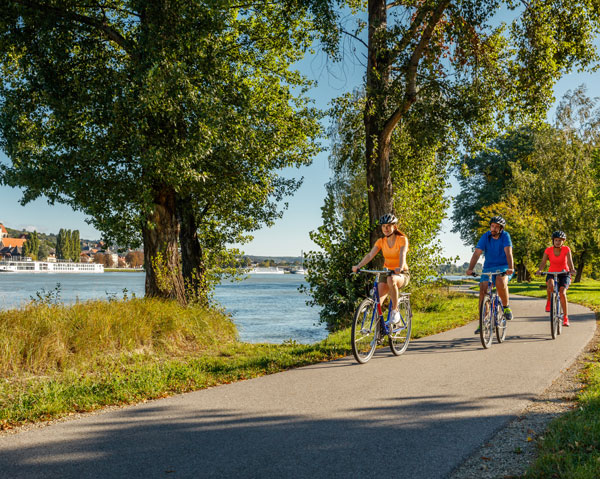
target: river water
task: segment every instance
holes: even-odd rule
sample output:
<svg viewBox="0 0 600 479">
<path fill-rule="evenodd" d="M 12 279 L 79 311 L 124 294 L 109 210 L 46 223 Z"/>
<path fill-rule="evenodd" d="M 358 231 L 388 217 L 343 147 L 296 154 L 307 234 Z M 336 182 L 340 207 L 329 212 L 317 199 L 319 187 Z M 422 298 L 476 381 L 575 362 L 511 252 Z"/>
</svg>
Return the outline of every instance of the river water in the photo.
<svg viewBox="0 0 600 479">
<path fill-rule="evenodd" d="M 254 274 L 240 282 L 224 282 L 216 287 L 215 297 L 233 318 L 239 332 L 241 340 L 247 342 L 266 342 L 279 343 L 291 339 L 301 343 L 310 343 L 318 341 L 328 336 L 325 327 L 319 323 L 318 309 L 304 304 L 309 297 L 298 292 L 298 286 L 305 284 L 303 275 L 291 274 Z M 0 310 L 17 307 L 39 296 L 55 297 L 57 293 L 60 301 L 67 303 L 96 299 L 122 298 L 125 293 L 130 297 L 134 294 L 141 298 L 144 294 L 144 273 L 108 272 L 101 274 L 64 274 L 0 273 Z"/>
</svg>

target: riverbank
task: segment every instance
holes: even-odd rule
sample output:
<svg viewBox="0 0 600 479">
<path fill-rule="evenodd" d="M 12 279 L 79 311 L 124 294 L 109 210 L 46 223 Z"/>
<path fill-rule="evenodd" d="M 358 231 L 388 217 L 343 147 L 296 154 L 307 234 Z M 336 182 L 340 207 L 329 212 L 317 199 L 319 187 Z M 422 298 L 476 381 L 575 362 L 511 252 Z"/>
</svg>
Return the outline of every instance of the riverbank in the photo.
<svg viewBox="0 0 600 479">
<path fill-rule="evenodd" d="M 219 385 L 351 355 L 348 329 L 331 334 L 325 340 L 312 344 L 301 344 L 291 341 L 280 344 L 250 344 L 236 341 L 233 322 L 218 312 L 189 308 L 183 309 L 172 303 L 152 300 L 134 299 L 127 301 L 96 301 L 69 306 L 46 304 L 32 304 L 26 309 L 0 312 L 0 342 L 5 345 L 0 363 L 0 428 L 10 429 L 24 424 L 54 419 L 77 413 L 93 411 L 108 406 L 129 404 Z M 476 299 L 449 292 L 444 288 L 416 294 L 413 337 L 418 338 L 463 325 L 476 319 Z"/>
</svg>

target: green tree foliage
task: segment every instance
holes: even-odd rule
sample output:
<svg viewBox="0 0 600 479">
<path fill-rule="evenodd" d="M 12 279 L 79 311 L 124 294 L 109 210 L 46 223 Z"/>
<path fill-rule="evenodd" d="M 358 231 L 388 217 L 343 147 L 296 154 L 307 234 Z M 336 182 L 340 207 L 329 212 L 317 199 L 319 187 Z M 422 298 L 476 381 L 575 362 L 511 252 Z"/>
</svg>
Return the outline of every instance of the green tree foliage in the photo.
<svg viewBox="0 0 600 479">
<path fill-rule="evenodd" d="M 321 213 L 323 224 L 316 230 L 310 233 L 311 239 L 321 250 L 306 253 L 304 264 L 306 272 L 305 278 L 310 287 L 300 289 L 309 293 L 312 298 L 306 303 L 312 306 L 320 306 L 320 319 L 332 331 L 348 326 L 357 303 L 368 291 L 368 282 L 373 280 L 365 275 L 351 275 L 351 268 L 363 254 L 369 250 L 369 233 L 370 229 L 365 197 L 362 207 L 352 211 L 353 219 L 344 216 L 336 201 L 332 185 L 328 184 L 325 202 Z"/>
<path fill-rule="evenodd" d="M 36 231 L 32 232 L 34 233 L 30 233 L 23 247 L 23 256 L 31 257 L 34 261 L 38 259 L 38 254 L 40 246 L 40 241 L 38 235 Z"/>
<path fill-rule="evenodd" d="M 59 231 L 56 242 L 56 258 L 59 259 L 64 259 L 65 257 L 65 230 L 61 228 Z"/>
<path fill-rule="evenodd" d="M 124 246 L 144 245 L 146 272 L 146 295 L 185 300 L 183 275 L 197 277 L 204 288 L 206 271 L 225 256 L 224 243 L 244 241 L 243 233 L 271 223 L 280 213 L 277 202 L 297 188 L 300 182 L 282 178 L 278 173 L 283 167 L 307 164 L 318 148 L 314 140 L 319 130 L 317 115 L 303 95 L 309 83 L 289 66 L 300 59 L 311 41 L 312 19 L 320 26 L 331 17 L 330 4 L 316 1 L 236 2 L 231 0 L 147 2 L 120 0 L 106 4 L 82 4 L 73 0 L 52 3 L 9 0 L 0 11 L 0 144 L 13 164 L 2 166 L 4 183 L 24 187 L 23 203 L 44 195 L 52 202 L 63 202 L 85 212 L 107 239 Z M 335 31 L 324 36 L 326 44 L 335 41 Z M 182 244 L 183 270 L 180 265 L 178 241 Z M 166 274 L 170 280 L 158 282 Z"/>
<path fill-rule="evenodd" d="M 38 250 L 38 254 L 37 256 L 39 261 L 46 261 L 51 250 L 50 246 L 45 242 L 41 242 Z"/>
<path fill-rule="evenodd" d="M 540 260 L 544 247 L 549 246 L 551 233 L 559 228 L 567 233 L 578 272 L 576 281 L 580 281 L 586 262 L 591 261 L 600 253 L 600 170 L 599 166 L 600 110 L 596 107 L 597 100 L 586 97 L 584 86 L 565 95 L 557 110 L 556 126 L 542 125 L 534 129 L 516 130 L 492 144 L 493 150 L 465 160 L 459 179 L 461 188 L 454 214 L 455 227 L 464 239 L 474 245 L 479 235 L 489 224 L 489 217 L 499 213 L 505 216 L 513 240 L 520 281 L 527 278 L 526 268 L 535 266 Z"/>
<path fill-rule="evenodd" d="M 327 185 L 327 196 L 322 211 L 323 225 L 311 233 L 311 238 L 322 250 L 309 252 L 306 257 L 308 290 L 312 297 L 308 304 L 321 306 L 321 319 L 332 330 L 348 325 L 357 301 L 365 295 L 372 278 L 364 275 L 350 276 L 352 265 L 357 264 L 370 249 L 370 224 L 368 212 L 368 199 L 363 158 L 365 135 L 362 119 L 363 95 L 356 94 L 351 97 L 338 100 L 333 112 L 337 120 L 331 131 L 333 143 L 330 165 L 334 173 Z M 447 206 L 443 193 L 446 187 L 446 172 L 444 155 L 435 155 L 435 137 L 422 135 L 420 148 L 415 141 L 415 135 L 406 134 L 404 127 L 396 129 L 391 147 L 391 170 L 394 183 L 394 208 L 399 214 L 399 227 L 409 238 L 410 246 L 407 259 L 411 272 L 411 287 L 417 286 L 426 280 L 444 260 L 439 253 L 441 249 L 436 237 Z M 380 257 L 375 266 L 383 264 Z"/>
<path fill-rule="evenodd" d="M 72 233 L 72 239 L 71 244 L 72 242 L 71 249 L 72 247 L 71 253 L 72 261 L 76 262 L 80 262 L 81 249 L 81 245 L 80 236 L 79 230 L 73 230 Z"/>
<path fill-rule="evenodd" d="M 456 171 L 460 187 L 460 191 L 455 198 L 452 218 L 453 222 L 453 231 L 458 232 L 465 243 L 475 246 L 479 238 L 480 212 L 483 208 L 500 201 L 514 187 L 511 165 L 524 161 L 534 148 L 534 134 L 532 130 L 525 128 L 512 131 L 491 142 L 486 150 L 478 154 L 464 157 L 460 168 Z"/>
<path fill-rule="evenodd" d="M 390 159 L 394 130 L 398 127 L 411 134 L 435 130 L 443 137 L 469 149 L 480 146 L 495 129 L 523 118 L 542 119 L 552 98 L 552 86 L 562 74 L 575 68 L 585 68 L 599 59 L 593 43 L 599 28 L 599 11 L 594 1 L 578 0 L 565 3 L 557 0 L 534 2 L 464 1 L 452 2 L 448 0 L 419 2 L 388 0 L 370 0 L 361 4 L 369 9 L 367 22 L 358 21 L 356 30 L 348 33 L 358 38 L 363 29 L 367 29 L 366 53 L 367 63 L 364 111 L 365 135 L 364 157 L 371 224 L 393 207 L 394 189 Z M 504 7 L 515 11 L 514 20 L 509 24 L 496 22 L 495 17 Z M 375 227 L 371 234 L 371 245 L 377 239 Z M 421 129 L 410 128 L 411 124 L 420 123 Z M 408 172 L 410 163 L 400 167 Z"/>
<path fill-rule="evenodd" d="M 56 245 L 56 257 L 59 259 L 76 262 L 80 262 L 81 247 L 79 231 L 77 230 L 70 230 L 61 228 L 58 233 Z"/>
<path fill-rule="evenodd" d="M 544 243 L 549 246 L 551 232 L 560 228 L 567 233 L 568 243 L 572 249 L 577 270 L 576 282 L 580 281 L 586 264 L 600 254 L 600 110 L 598 100 L 587 97 L 583 86 L 572 92 L 568 92 L 562 100 L 557 110 L 556 126 L 543 128 L 536 136 L 535 149 L 524 164 L 514 164 L 513 171 L 516 186 L 515 191 L 520 203 L 534 209 L 545 221 Z"/>
</svg>

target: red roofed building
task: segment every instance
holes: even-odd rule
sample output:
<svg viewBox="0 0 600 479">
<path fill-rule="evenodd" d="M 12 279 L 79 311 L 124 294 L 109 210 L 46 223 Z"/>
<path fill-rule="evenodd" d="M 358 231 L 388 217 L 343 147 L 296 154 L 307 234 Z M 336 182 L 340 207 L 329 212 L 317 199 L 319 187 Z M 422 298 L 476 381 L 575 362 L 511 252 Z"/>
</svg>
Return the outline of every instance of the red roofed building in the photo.
<svg viewBox="0 0 600 479">
<path fill-rule="evenodd" d="M 26 239 L 18 238 L 9 238 L 5 237 L 0 240 L 0 244 L 5 247 L 18 247 L 22 248 L 24 244 L 27 240 Z"/>
<path fill-rule="evenodd" d="M 10 257 L 21 256 L 24 244 L 28 240 L 25 238 L 9 238 L 8 233 L 4 225 L 0 224 L 0 257 Z"/>
</svg>

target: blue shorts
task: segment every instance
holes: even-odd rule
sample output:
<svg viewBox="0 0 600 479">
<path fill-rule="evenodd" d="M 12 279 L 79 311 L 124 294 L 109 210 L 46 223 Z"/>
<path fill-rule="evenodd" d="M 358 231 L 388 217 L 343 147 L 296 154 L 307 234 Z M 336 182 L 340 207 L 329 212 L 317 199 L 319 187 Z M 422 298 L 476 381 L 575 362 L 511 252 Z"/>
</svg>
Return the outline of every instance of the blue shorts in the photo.
<svg viewBox="0 0 600 479">
<path fill-rule="evenodd" d="M 490 276 L 493 282 L 493 284 L 495 284 L 496 276 L 498 276 L 498 274 L 494 274 L 490 275 L 490 274 L 485 272 L 482 272 L 480 276 L 480 283 L 486 282 L 490 281 Z M 514 275 L 514 271 L 513 274 L 509 275 L 508 277 L 508 281 L 510 281 Z M 505 271 L 509 268 L 497 268 L 496 271 L 501 270 Z"/>
<path fill-rule="evenodd" d="M 564 287 L 566 291 L 569 288 L 571 280 L 571 275 L 568 273 L 558 274 L 557 279 L 559 288 Z M 550 281 L 549 280 L 554 278 L 554 276 L 550 274 L 546 274 L 546 282 Z"/>
</svg>

